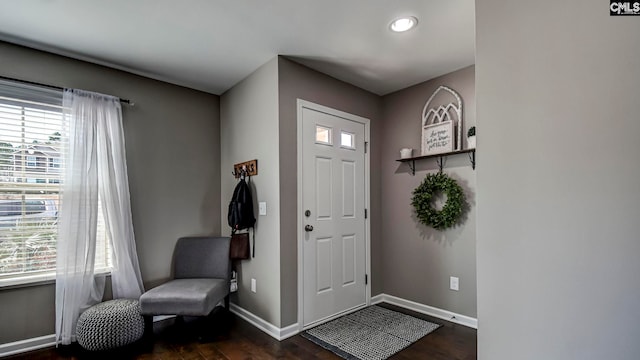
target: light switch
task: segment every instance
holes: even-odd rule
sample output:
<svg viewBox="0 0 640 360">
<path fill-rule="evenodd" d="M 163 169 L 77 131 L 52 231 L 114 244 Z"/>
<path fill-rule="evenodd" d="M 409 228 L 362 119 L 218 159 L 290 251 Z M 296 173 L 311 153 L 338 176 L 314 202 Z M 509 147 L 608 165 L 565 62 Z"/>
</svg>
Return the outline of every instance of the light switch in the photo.
<svg viewBox="0 0 640 360">
<path fill-rule="evenodd" d="M 266 202 L 259 202 L 259 215 L 263 216 L 267 215 L 267 206 Z"/>
<path fill-rule="evenodd" d="M 460 278 L 451 276 L 450 279 L 450 290 L 458 291 L 459 289 L 459 279 Z"/>
</svg>

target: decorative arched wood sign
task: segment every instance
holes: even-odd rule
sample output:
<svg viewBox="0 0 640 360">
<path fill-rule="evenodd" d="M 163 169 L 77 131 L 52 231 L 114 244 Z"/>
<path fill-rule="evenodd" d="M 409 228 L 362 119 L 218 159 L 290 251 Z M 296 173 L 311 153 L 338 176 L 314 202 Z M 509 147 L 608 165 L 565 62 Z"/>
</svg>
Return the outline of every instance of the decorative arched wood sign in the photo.
<svg viewBox="0 0 640 360">
<path fill-rule="evenodd" d="M 455 91 L 448 87 L 444 86 L 440 86 L 430 97 L 423 108 L 421 126 L 422 124 L 422 150 L 421 155 L 429 155 L 461 150 L 462 146 L 462 138 L 463 118 L 462 101 L 459 95 Z"/>
</svg>

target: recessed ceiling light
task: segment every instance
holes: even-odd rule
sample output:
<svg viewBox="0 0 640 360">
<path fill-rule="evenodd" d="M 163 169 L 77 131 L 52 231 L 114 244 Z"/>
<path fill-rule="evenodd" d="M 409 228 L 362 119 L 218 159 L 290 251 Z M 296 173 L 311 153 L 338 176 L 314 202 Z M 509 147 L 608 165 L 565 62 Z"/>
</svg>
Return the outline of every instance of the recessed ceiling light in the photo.
<svg viewBox="0 0 640 360">
<path fill-rule="evenodd" d="M 418 21 L 417 18 L 411 16 L 409 17 L 405 17 L 399 18 L 390 23 L 390 29 L 395 32 L 404 32 L 409 30 L 413 28 L 417 25 Z"/>
</svg>

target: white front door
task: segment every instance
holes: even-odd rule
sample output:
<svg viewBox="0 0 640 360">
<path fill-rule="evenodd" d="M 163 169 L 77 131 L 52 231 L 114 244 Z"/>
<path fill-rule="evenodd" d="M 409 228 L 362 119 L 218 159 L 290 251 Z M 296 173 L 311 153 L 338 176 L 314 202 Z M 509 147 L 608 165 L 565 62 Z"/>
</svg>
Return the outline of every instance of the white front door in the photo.
<svg viewBox="0 0 640 360">
<path fill-rule="evenodd" d="M 303 301 L 303 327 L 316 323 L 338 314 L 366 305 L 366 250 L 365 195 L 365 124 L 336 114 L 350 115 L 320 107 L 302 107 L 300 111 L 302 126 L 302 212 L 304 212 L 302 225 L 305 229 L 302 241 Z"/>
</svg>

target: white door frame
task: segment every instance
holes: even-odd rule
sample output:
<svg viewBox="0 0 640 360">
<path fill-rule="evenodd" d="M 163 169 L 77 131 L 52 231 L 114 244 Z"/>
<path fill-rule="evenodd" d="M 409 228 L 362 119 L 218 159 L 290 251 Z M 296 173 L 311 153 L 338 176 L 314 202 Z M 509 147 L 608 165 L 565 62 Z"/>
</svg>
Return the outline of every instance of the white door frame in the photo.
<svg viewBox="0 0 640 360">
<path fill-rule="evenodd" d="M 303 195 L 303 191 L 302 187 L 303 181 L 303 154 L 302 115 L 304 107 L 306 108 L 342 118 L 365 125 L 365 141 L 367 145 L 361 144 L 366 147 L 364 156 L 365 196 L 365 209 L 367 209 L 368 214 L 365 220 L 365 270 L 368 280 L 365 286 L 366 306 L 370 305 L 371 293 L 371 256 L 370 239 L 371 235 L 370 226 L 371 213 L 370 204 L 370 155 L 371 151 L 370 136 L 370 120 L 366 118 L 344 112 L 304 100 L 297 98 L 297 170 L 297 231 L 298 265 L 297 269 L 298 281 L 298 324 L 300 333 L 305 329 L 303 322 L 303 309 L 304 305 L 303 296 L 303 248 L 302 250 L 304 236 Z M 323 321 L 327 321 L 344 314 L 340 313 Z M 315 323 L 312 326 L 319 324 Z"/>
</svg>

